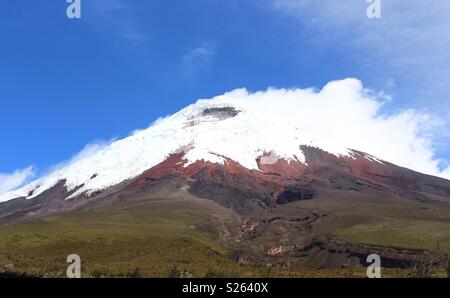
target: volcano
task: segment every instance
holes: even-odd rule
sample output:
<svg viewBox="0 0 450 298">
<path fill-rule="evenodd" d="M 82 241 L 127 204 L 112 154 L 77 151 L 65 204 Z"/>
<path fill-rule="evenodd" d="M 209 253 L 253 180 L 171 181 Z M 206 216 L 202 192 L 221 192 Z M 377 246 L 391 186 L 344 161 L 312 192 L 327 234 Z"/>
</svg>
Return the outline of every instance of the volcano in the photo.
<svg viewBox="0 0 450 298">
<path fill-rule="evenodd" d="M 437 254 L 450 243 L 450 181 L 417 172 L 335 142 L 316 138 L 286 119 L 274 119 L 267 114 L 262 114 L 250 104 L 223 96 L 210 100 L 201 100 L 173 115 L 159 120 L 146 129 L 139 131 L 128 137 L 114 142 L 92 154 L 69 164 L 19 189 L 0 196 L 0 224 L 8 228 L 33 222 L 84 214 L 133 214 L 147 209 L 149 219 L 156 209 L 161 214 L 172 214 L 173 210 L 195 214 L 200 220 L 191 225 L 178 218 L 181 226 L 188 225 L 198 233 L 227 247 L 226 259 L 234 263 L 247 266 L 293 266 L 297 268 L 338 268 L 363 265 L 368 254 L 378 253 L 385 259 L 384 266 L 402 268 L 425 256 Z"/>
</svg>

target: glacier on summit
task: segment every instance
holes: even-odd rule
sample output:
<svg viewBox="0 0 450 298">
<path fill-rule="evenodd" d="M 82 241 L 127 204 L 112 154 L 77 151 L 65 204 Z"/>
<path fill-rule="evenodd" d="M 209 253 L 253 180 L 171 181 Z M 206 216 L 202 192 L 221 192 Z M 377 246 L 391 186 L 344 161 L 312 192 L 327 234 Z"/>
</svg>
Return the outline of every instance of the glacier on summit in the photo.
<svg viewBox="0 0 450 298">
<path fill-rule="evenodd" d="M 278 89 L 270 88 L 265 91 L 250 92 L 245 89 L 237 89 L 211 99 L 202 99 L 172 115 L 158 120 L 146 129 L 135 132 L 127 138 L 115 141 L 100 149 L 85 155 L 16 190 L 0 195 L 0 202 L 20 197 L 34 198 L 63 180 L 69 194 L 67 199 L 76 197 L 82 194 L 88 195 L 125 181 L 129 181 L 168 158 L 171 154 L 183 151 L 187 166 L 198 161 L 226 164 L 228 158 L 251 170 L 259 170 L 257 160 L 272 162 L 278 159 L 306 163 L 301 146 L 319 148 L 336 156 L 354 157 L 354 151 L 347 148 L 369 153 L 363 156 L 368 160 L 382 165 L 385 160 L 423 173 L 448 178 L 450 168 L 440 171 L 429 135 L 420 133 L 426 130 L 430 117 L 410 110 L 388 115 L 379 112 L 383 102 L 379 100 L 356 79 L 349 78 L 328 83 L 319 91 L 312 89 Z"/>
<path fill-rule="evenodd" d="M 148 128 L 137 132 L 126 138 L 113 142 L 101 150 L 53 172 L 23 187 L 0 196 L 0 202 L 20 197 L 33 198 L 54 186 L 60 181 L 64 181 L 68 191 L 76 190 L 67 199 L 73 198 L 84 193 L 88 195 L 96 191 L 105 189 L 121 182 L 135 177 L 166 159 L 171 154 L 181 150 L 185 150 L 186 166 L 199 160 L 222 164 L 226 162 L 222 156 L 232 159 L 248 169 L 259 169 L 256 160 L 265 153 L 270 152 L 280 158 L 305 162 L 300 145 L 317 147 L 334 154 L 351 156 L 345 147 L 313 138 L 286 118 L 282 121 L 260 112 L 255 102 L 239 101 L 240 97 L 249 93 L 243 88 L 209 100 L 200 100 L 172 115 L 157 121 Z"/>
</svg>

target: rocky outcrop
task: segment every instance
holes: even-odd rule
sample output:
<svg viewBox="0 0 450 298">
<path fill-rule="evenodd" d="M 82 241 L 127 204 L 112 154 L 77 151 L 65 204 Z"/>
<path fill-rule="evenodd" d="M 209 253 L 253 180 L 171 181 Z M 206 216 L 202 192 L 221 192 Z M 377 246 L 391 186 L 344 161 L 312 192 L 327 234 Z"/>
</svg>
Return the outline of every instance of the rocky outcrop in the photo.
<svg viewBox="0 0 450 298">
<path fill-rule="evenodd" d="M 374 245 L 347 242 L 325 237 L 320 237 L 313 240 L 309 246 L 303 249 L 303 251 L 311 251 L 317 248 L 327 253 L 336 259 L 336 256 L 340 256 L 347 261 L 352 259 L 357 261 L 354 265 L 368 266 L 366 260 L 369 255 L 376 254 L 380 256 L 381 262 L 381 266 L 387 268 L 411 268 L 415 263 L 432 260 L 431 265 L 438 266 L 442 260 L 441 256 L 426 250 L 412 249 Z M 334 258 L 332 257 L 326 258 L 322 256 L 323 262 L 321 263 L 321 267 L 332 267 L 330 263 L 327 263 L 327 259 L 330 260 Z M 349 262 L 341 263 L 340 267 L 345 267 L 349 266 Z"/>
<path fill-rule="evenodd" d="M 213 116 L 220 119 L 224 119 L 234 117 L 236 116 L 241 112 L 233 107 L 217 107 L 215 108 L 207 108 L 202 111 L 202 116 Z"/>
<path fill-rule="evenodd" d="M 285 204 L 297 201 L 305 200 L 309 200 L 313 199 L 314 195 L 314 191 L 303 188 L 298 188 L 288 187 L 281 193 L 277 195 L 276 202 L 278 204 Z"/>
</svg>

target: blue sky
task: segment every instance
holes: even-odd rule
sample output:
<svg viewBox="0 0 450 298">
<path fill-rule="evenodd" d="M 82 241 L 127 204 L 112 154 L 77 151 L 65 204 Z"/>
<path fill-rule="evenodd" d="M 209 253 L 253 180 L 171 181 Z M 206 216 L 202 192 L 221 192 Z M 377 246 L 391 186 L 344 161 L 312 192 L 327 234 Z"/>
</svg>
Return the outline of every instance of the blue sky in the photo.
<svg viewBox="0 0 450 298">
<path fill-rule="evenodd" d="M 450 114 L 450 37 L 448 33 L 450 4 L 445 0 L 420 1 L 382 0 L 382 18 L 378 20 L 366 18 L 366 0 L 335 1 L 329 0 L 120 0 L 82 0 L 82 19 L 73 21 L 66 17 L 67 1 L 59 0 L 0 0 L 0 141 L 0 172 L 4 176 L 34 164 L 39 174 L 60 162 L 69 159 L 88 143 L 127 136 L 134 129 L 146 127 L 158 117 L 173 113 L 199 98 L 210 98 L 236 88 L 245 87 L 251 91 L 263 90 L 271 86 L 282 88 L 322 87 L 329 81 L 355 76 L 383 99 L 391 98 L 383 107 L 384 114 L 413 109 L 429 114 L 438 125 L 427 132 L 437 159 L 444 168 L 450 160 L 450 127 L 446 122 Z"/>
</svg>

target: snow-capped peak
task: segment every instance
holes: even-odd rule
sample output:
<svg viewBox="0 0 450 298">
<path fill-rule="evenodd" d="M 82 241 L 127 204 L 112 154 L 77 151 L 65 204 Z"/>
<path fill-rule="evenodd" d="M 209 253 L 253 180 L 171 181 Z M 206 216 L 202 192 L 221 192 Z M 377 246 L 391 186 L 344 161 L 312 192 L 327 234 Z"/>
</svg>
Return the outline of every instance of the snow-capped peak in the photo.
<svg viewBox="0 0 450 298">
<path fill-rule="evenodd" d="M 209 100 L 200 100 L 175 114 L 157 121 L 148 128 L 137 132 L 126 138 L 113 142 L 101 150 L 94 153 L 53 172 L 19 189 L 0 196 L 0 202 L 19 197 L 33 198 L 55 185 L 61 180 L 65 180 L 68 191 L 78 189 L 68 198 L 72 198 L 84 193 L 89 194 L 96 191 L 105 189 L 128 179 L 132 179 L 148 169 L 165 160 L 170 154 L 182 150 L 186 152 L 187 165 L 202 160 L 218 163 L 224 163 L 222 156 L 232 159 L 248 169 L 258 169 L 257 158 L 268 152 L 280 158 L 305 162 L 305 158 L 300 146 L 305 145 L 316 147 L 338 156 L 344 155 L 352 157 L 351 152 L 342 145 L 319 140 L 308 135 L 290 119 L 280 119 L 280 117 L 271 117 L 270 113 L 262 113 L 255 102 L 239 101 L 239 94 L 247 92 L 244 88 Z"/>
</svg>

